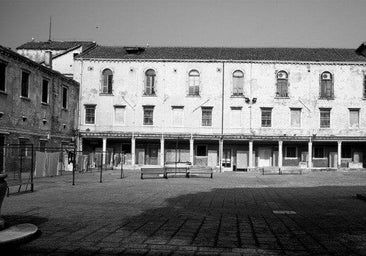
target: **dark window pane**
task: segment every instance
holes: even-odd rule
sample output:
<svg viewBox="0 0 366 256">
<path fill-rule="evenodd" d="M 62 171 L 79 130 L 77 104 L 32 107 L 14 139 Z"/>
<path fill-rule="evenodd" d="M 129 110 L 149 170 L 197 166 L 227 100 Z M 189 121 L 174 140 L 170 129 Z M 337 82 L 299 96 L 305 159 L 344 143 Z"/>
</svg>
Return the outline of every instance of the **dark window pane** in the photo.
<svg viewBox="0 0 366 256">
<path fill-rule="evenodd" d="M 67 93 L 67 88 L 65 87 L 63 87 L 63 96 L 62 107 L 65 109 L 67 109 L 67 96 L 68 98 Z"/>
<path fill-rule="evenodd" d="M 95 106 L 87 106 L 89 105 L 85 106 L 85 123 L 88 124 L 94 124 L 95 122 Z"/>
<path fill-rule="evenodd" d="M 29 78 L 29 73 L 25 72 L 22 72 L 21 89 L 21 96 L 23 97 L 27 97 L 28 99 L 28 94 Z"/>
<path fill-rule="evenodd" d="M 0 63 L 0 91 L 5 91 L 5 84 L 6 68 L 6 64 L 4 63 Z"/>
<path fill-rule="evenodd" d="M 48 86 L 49 82 L 47 80 L 43 80 L 42 85 L 42 102 L 44 103 L 48 103 Z"/>
</svg>

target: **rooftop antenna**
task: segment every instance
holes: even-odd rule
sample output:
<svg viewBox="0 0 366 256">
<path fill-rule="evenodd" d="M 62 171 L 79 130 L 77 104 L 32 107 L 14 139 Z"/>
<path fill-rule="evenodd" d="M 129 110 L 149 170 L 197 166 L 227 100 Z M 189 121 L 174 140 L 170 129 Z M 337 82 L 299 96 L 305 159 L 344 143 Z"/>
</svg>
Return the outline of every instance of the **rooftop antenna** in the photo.
<svg viewBox="0 0 366 256">
<path fill-rule="evenodd" d="M 50 16 L 49 30 L 49 37 L 48 41 L 51 41 L 51 36 L 52 22 L 52 16 Z"/>
</svg>

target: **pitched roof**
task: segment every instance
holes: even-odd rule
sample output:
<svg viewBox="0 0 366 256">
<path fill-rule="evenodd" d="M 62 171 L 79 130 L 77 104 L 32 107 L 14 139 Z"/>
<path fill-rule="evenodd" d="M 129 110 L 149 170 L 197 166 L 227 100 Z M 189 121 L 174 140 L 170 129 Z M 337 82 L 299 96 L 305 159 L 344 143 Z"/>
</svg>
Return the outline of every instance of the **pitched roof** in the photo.
<svg viewBox="0 0 366 256">
<path fill-rule="evenodd" d="M 90 46 L 95 45 L 95 42 L 89 41 L 45 41 L 41 42 L 37 41 L 30 41 L 16 48 L 17 49 L 21 49 L 42 50 L 67 50 L 71 48 L 73 48 L 77 46 L 81 46 L 84 48 L 86 48 Z"/>
<path fill-rule="evenodd" d="M 279 61 L 332 62 L 366 62 L 366 58 L 356 53 L 354 49 L 320 48 L 228 48 L 188 47 L 151 47 L 145 48 L 139 47 L 135 47 L 135 51 L 131 51 L 134 47 L 123 47 L 97 46 L 96 47 L 84 53 L 80 54 L 77 58 L 81 57 L 85 59 L 91 58 L 104 59 L 135 59 L 158 60 L 162 59 L 169 60 L 244 60 L 267 61 Z"/>
</svg>

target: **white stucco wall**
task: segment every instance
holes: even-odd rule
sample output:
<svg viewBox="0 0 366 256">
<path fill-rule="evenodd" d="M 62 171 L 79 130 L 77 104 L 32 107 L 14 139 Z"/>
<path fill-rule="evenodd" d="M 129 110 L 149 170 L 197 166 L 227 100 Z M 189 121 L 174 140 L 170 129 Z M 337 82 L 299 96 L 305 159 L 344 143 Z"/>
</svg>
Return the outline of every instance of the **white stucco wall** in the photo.
<svg viewBox="0 0 366 256">
<path fill-rule="evenodd" d="M 111 131 L 164 133 L 199 133 L 204 134 L 221 133 L 222 82 L 223 68 L 222 62 L 174 62 L 132 61 L 117 61 L 109 60 L 105 61 L 75 60 L 74 79 L 81 83 L 81 99 L 80 103 L 81 115 L 80 131 L 84 131 L 88 128 L 92 131 L 98 131 L 102 132 Z M 365 65 L 352 65 L 309 63 L 230 63 L 225 63 L 224 72 L 224 134 L 249 134 L 253 131 L 255 135 L 313 135 L 336 135 L 353 136 L 366 135 L 365 101 L 363 97 L 363 78 L 366 71 Z M 319 76 L 324 70 L 332 73 L 334 77 L 334 100 L 319 100 Z M 245 97 L 232 97 L 232 73 L 238 69 L 244 72 L 244 93 L 246 97 L 257 98 L 257 102 L 251 106 L 245 102 Z M 289 98 L 283 99 L 275 99 L 276 85 L 276 73 L 279 69 L 289 73 Z M 200 97 L 187 97 L 188 87 L 188 72 L 192 69 L 197 69 L 200 73 L 201 84 Z M 101 81 L 101 73 L 106 68 L 112 69 L 114 75 L 113 88 L 113 96 L 100 95 Z M 150 68 L 156 71 L 156 97 L 143 96 L 145 71 Z M 172 106 L 184 106 L 184 126 L 179 128 L 172 126 Z M 320 129 L 319 108 L 331 108 L 331 129 Z M 201 106 L 213 107 L 213 114 L 212 127 L 201 127 Z M 85 125 L 85 104 L 96 104 L 96 125 Z M 125 125 L 114 125 L 114 105 L 126 105 Z M 266 128 L 261 128 L 261 107 L 272 107 L 272 127 Z M 360 125 L 358 129 L 349 129 L 349 108 L 360 108 Z M 241 128 L 230 128 L 231 107 L 242 107 L 241 118 Z M 143 125 L 143 105 L 154 105 L 154 126 Z M 295 129 L 290 127 L 290 108 L 301 108 L 301 128 Z"/>
</svg>

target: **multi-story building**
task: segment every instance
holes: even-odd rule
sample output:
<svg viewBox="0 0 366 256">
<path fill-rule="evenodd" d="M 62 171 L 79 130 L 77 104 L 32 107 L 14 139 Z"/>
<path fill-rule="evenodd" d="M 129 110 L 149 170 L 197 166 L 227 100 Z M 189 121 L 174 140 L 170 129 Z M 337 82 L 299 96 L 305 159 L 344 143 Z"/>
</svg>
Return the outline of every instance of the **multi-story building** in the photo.
<svg viewBox="0 0 366 256">
<path fill-rule="evenodd" d="M 99 46 L 76 57 L 74 78 L 80 83 L 80 147 L 87 152 L 99 151 L 116 152 L 123 148 L 131 165 L 163 165 L 167 162 L 188 161 L 196 165 L 206 165 L 226 170 L 238 170 L 269 166 L 301 166 L 305 168 L 360 167 L 365 164 L 366 120 L 366 64 L 365 43 L 356 51 L 352 49 L 298 48 L 188 48 L 166 47 L 109 47 Z M 113 158 L 102 160 L 108 165 Z"/>
<path fill-rule="evenodd" d="M 75 131 L 77 123 L 79 88 L 79 83 L 59 73 L 33 61 L 7 48 L 0 46 L 0 148 L 7 144 L 32 144 L 35 148 L 55 147 L 59 147 L 63 144 L 68 144 L 73 143 L 75 136 Z M 3 170 L 4 160 L 2 154 L 0 157 L 0 174 Z"/>
<path fill-rule="evenodd" d="M 47 41 L 34 41 L 27 42 L 16 48 L 17 52 L 22 55 L 44 65 L 53 69 L 67 76 L 72 78 L 74 72 L 73 70 L 74 56 L 90 49 L 96 46 L 96 43 L 91 41 L 55 41 L 51 40 Z"/>
</svg>

